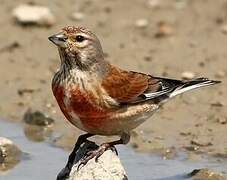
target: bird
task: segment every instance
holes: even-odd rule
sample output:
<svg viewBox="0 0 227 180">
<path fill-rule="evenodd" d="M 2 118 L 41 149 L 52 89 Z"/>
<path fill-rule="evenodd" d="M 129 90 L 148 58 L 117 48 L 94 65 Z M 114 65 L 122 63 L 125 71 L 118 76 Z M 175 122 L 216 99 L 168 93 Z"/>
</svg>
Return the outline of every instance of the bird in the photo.
<svg viewBox="0 0 227 180">
<path fill-rule="evenodd" d="M 61 62 L 60 67 L 52 79 L 52 91 L 63 114 L 70 123 L 80 129 L 87 133 L 82 135 L 78 139 L 65 167 L 58 175 L 58 179 L 68 176 L 74 159 L 76 152 L 82 143 L 86 142 L 88 138 L 95 135 L 108 136 L 118 135 L 121 139 L 114 141 L 101 144 L 98 149 L 90 152 L 83 158 L 82 163 L 85 164 L 91 159 L 95 157 L 96 161 L 109 148 L 115 149 L 114 146 L 120 144 L 127 144 L 130 139 L 130 132 L 149 118 L 166 102 L 174 97 L 187 91 L 220 83 L 220 81 L 210 80 L 207 78 L 200 78 L 184 81 L 180 80 L 154 76 L 146 73 L 125 70 L 112 64 L 105 59 L 101 44 L 97 36 L 90 30 L 84 27 L 70 26 L 66 26 L 59 31 L 48 38 L 51 42 L 57 46 Z"/>
</svg>

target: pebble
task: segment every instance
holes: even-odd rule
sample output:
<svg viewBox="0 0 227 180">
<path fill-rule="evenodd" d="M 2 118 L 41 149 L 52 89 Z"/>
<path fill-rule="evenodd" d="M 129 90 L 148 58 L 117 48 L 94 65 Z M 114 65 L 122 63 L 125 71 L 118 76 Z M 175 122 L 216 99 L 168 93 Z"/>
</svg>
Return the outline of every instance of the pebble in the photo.
<svg viewBox="0 0 227 180">
<path fill-rule="evenodd" d="M 146 28 L 148 25 L 149 24 L 147 19 L 139 19 L 135 22 L 135 26 L 138 28 Z"/>
<path fill-rule="evenodd" d="M 173 30 L 171 26 L 165 22 L 159 22 L 158 25 L 158 31 L 155 35 L 155 37 L 159 38 L 162 37 L 169 36 L 173 34 Z"/>
<path fill-rule="evenodd" d="M 223 174 L 216 172 L 215 172 L 211 170 L 206 168 L 201 168 L 203 169 L 196 169 L 192 171 L 192 172 L 187 175 L 190 177 L 192 177 L 193 180 L 223 180 L 225 179 L 223 175 Z"/>
<path fill-rule="evenodd" d="M 160 6 L 160 0 L 149 0 L 147 1 L 148 7 L 152 8 L 156 8 Z"/>
<path fill-rule="evenodd" d="M 104 11 L 107 13 L 111 13 L 112 12 L 112 8 L 108 6 L 106 6 L 105 8 L 104 6 Z"/>
<path fill-rule="evenodd" d="M 53 119 L 48 117 L 41 112 L 40 111 L 36 111 L 32 112 L 31 109 L 28 109 L 26 113 L 24 114 L 23 121 L 28 124 L 32 125 L 43 126 L 49 126 L 53 124 L 54 122 L 54 120 Z"/>
<path fill-rule="evenodd" d="M 217 122 L 224 125 L 225 124 L 227 124 L 227 118 L 225 117 L 218 117 L 217 120 Z"/>
<path fill-rule="evenodd" d="M 222 102 L 219 101 L 211 103 L 211 106 L 214 107 L 224 107 L 226 105 Z"/>
<path fill-rule="evenodd" d="M 183 131 L 179 133 L 181 136 L 188 136 L 192 135 L 192 133 L 188 131 L 183 132 Z"/>
<path fill-rule="evenodd" d="M 186 71 L 181 74 L 181 75 L 183 79 L 188 80 L 193 79 L 195 76 L 196 75 L 192 72 L 190 71 Z"/>
<path fill-rule="evenodd" d="M 212 143 L 203 139 L 193 139 L 192 141 L 191 139 L 191 144 L 194 145 L 202 147 L 211 146 L 212 144 Z"/>
<path fill-rule="evenodd" d="M 36 90 L 34 89 L 25 88 L 23 89 L 18 89 L 17 92 L 19 96 L 23 96 L 24 94 L 29 93 L 29 94 L 34 92 Z"/>
<path fill-rule="evenodd" d="M 2 137 L 0 137 L 0 171 L 7 171 L 9 169 L 13 168 L 20 160 L 20 158 L 22 154 L 21 150 L 9 139 Z"/>
<path fill-rule="evenodd" d="M 144 59 L 145 61 L 150 62 L 152 61 L 152 57 L 150 56 L 145 56 Z"/>
<path fill-rule="evenodd" d="M 198 151 L 199 149 L 199 147 L 197 146 L 185 146 L 184 148 L 188 151 Z"/>
<path fill-rule="evenodd" d="M 47 108 L 51 108 L 54 107 L 53 104 L 49 103 L 47 103 L 46 106 Z"/>
<path fill-rule="evenodd" d="M 50 26 L 54 25 L 56 21 L 55 18 L 51 12 L 49 8 L 42 6 L 25 4 L 21 4 L 14 9 L 12 13 L 13 17 L 16 19 L 19 24 L 24 25 L 35 25 L 46 26 Z"/>
<path fill-rule="evenodd" d="M 223 24 L 224 22 L 224 18 L 222 17 L 217 17 L 215 20 L 215 22 L 219 25 Z"/>
<path fill-rule="evenodd" d="M 205 63 L 204 62 L 200 62 L 197 64 L 201 67 L 205 67 Z"/>
<path fill-rule="evenodd" d="M 131 147 L 134 149 L 138 149 L 139 148 L 139 144 L 135 142 L 133 142 L 132 144 L 131 142 Z"/>
<path fill-rule="evenodd" d="M 72 20 L 78 21 L 82 21 L 84 19 L 85 15 L 83 13 L 79 12 L 74 12 L 71 16 Z"/>
<path fill-rule="evenodd" d="M 120 49 L 124 49 L 125 48 L 125 44 L 124 43 L 120 43 L 119 46 Z"/>
</svg>

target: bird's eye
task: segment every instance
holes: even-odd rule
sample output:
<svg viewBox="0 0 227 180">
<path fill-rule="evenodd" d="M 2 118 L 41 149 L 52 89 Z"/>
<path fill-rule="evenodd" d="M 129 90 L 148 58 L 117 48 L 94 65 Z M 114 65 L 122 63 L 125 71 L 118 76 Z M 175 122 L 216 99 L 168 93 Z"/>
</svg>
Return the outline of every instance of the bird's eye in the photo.
<svg viewBox="0 0 227 180">
<path fill-rule="evenodd" d="M 77 35 L 75 38 L 75 39 L 77 42 L 81 42 L 85 40 L 84 36 L 80 35 Z"/>
</svg>

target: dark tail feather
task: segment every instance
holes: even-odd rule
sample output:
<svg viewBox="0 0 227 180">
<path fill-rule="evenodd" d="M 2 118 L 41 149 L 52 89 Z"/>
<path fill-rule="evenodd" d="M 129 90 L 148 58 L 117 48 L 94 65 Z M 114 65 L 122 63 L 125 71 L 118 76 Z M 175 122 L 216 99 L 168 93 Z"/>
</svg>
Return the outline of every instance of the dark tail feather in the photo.
<svg viewBox="0 0 227 180">
<path fill-rule="evenodd" d="M 202 87 L 213 85 L 221 82 L 222 81 L 218 81 L 210 80 L 206 78 L 199 78 L 185 82 L 183 82 L 183 84 L 177 87 L 170 93 L 169 97 L 173 97 L 180 94 L 190 90 L 196 89 Z"/>
</svg>

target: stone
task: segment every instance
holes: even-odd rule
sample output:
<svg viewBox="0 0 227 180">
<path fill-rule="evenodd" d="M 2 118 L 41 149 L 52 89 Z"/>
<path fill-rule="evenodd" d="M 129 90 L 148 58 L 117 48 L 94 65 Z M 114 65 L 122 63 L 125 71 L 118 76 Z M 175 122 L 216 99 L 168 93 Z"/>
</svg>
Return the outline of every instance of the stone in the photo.
<svg viewBox="0 0 227 180">
<path fill-rule="evenodd" d="M 194 145 L 201 147 L 204 147 L 213 145 L 210 141 L 205 138 L 199 138 L 201 139 L 195 138 L 191 140 L 191 144 Z"/>
<path fill-rule="evenodd" d="M 194 78 L 195 76 L 196 75 L 192 72 L 190 71 L 186 71 L 181 74 L 182 78 L 186 80 L 190 80 Z"/>
<path fill-rule="evenodd" d="M 223 102 L 219 101 L 211 103 L 211 106 L 214 107 L 224 107 L 225 105 Z"/>
<path fill-rule="evenodd" d="M 98 148 L 99 147 L 95 144 L 91 142 L 86 142 L 78 151 L 77 155 L 76 156 L 74 164 L 70 173 L 70 175 L 69 180 L 86 180 L 90 179 L 95 180 L 107 180 L 105 179 L 112 180 L 126 180 L 128 179 L 126 175 L 126 173 L 123 166 L 120 161 L 119 157 L 116 154 L 116 153 L 111 150 L 108 150 L 103 153 L 99 158 L 97 162 L 95 162 L 95 158 L 89 160 L 87 164 L 83 166 L 81 166 L 78 170 L 78 166 L 80 163 L 81 158 L 90 150 L 94 150 Z"/>
<path fill-rule="evenodd" d="M 156 8 L 160 6 L 160 0 L 148 0 L 147 3 L 148 7 L 152 8 Z"/>
<path fill-rule="evenodd" d="M 191 178 L 192 176 L 192 180 L 223 180 L 226 178 L 223 175 L 223 174 L 215 172 L 209 169 L 205 168 L 201 169 L 196 169 L 192 171 L 189 175 Z"/>
<path fill-rule="evenodd" d="M 217 117 L 217 121 L 218 123 L 223 125 L 227 124 L 227 118 L 225 117 Z"/>
<path fill-rule="evenodd" d="M 12 168 L 17 164 L 20 162 L 20 158 L 22 154 L 21 150 L 9 139 L 4 137 L 0 137 L 0 171 L 6 171 Z"/>
<path fill-rule="evenodd" d="M 41 112 L 39 111 L 33 111 L 30 109 L 28 109 L 25 113 L 23 119 L 24 122 L 31 125 L 44 126 L 49 126 L 53 125 L 54 121 L 52 118 L 48 117 Z"/>
<path fill-rule="evenodd" d="M 80 21 L 84 19 L 85 15 L 83 13 L 79 12 L 75 12 L 71 15 L 71 19 L 76 21 Z"/>
<path fill-rule="evenodd" d="M 161 21 L 162 22 L 159 22 L 157 26 L 158 26 L 158 30 L 155 35 L 156 38 L 160 38 L 169 36 L 173 34 L 173 30 L 171 26 L 169 26 L 171 25 L 165 22 Z"/>
<path fill-rule="evenodd" d="M 36 89 L 24 88 L 22 89 L 18 89 L 17 92 L 19 96 L 23 96 L 24 94 L 29 93 L 29 94 L 34 92 L 35 90 Z"/>
<path fill-rule="evenodd" d="M 148 25 L 148 20 L 146 19 L 139 19 L 135 22 L 135 26 L 138 28 L 146 28 Z"/>
<path fill-rule="evenodd" d="M 25 4 L 21 4 L 14 9 L 13 10 L 12 14 L 13 16 L 19 24 L 24 25 L 34 25 L 47 26 L 51 26 L 55 24 L 55 18 L 51 12 L 49 8 L 42 6 Z"/>
</svg>

